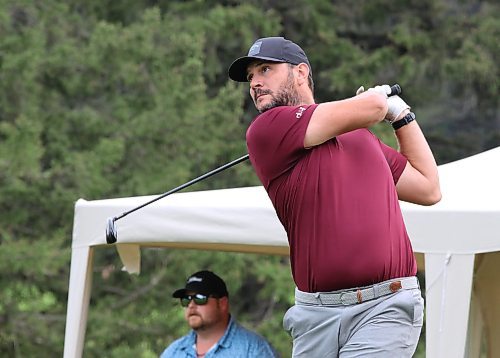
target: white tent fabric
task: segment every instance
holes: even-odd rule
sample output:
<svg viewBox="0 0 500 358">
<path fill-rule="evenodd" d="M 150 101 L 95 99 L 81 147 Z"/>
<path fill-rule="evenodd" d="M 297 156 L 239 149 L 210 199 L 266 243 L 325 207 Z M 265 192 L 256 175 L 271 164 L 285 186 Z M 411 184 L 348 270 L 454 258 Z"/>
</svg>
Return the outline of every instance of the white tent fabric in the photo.
<svg viewBox="0 0 500 358">
<path fill-rule="evenodd" d="M 421 269 L 425 269 L 426 287 L 426 357 L 478 357 L 482 340 L 485 336 L 490 356 L 500 356 L 500 342 L 492 337 L 500 337 L 500 309 L 497 303 L 500 297 L 500 147 L 495 149 L 439 167 L 443 200 L 433 207 L 423 207 L 401 202 L 407 228 Z M 259 253 L 288 254 L 286 235 L 262 186 L 174 194 L 127 216 L 117 222 L 118 240 L 116 246 L 125 268 L 132 273 L 140 271 L 140 247 L 194 248 Z M 93 201 L 77 200 L 75 208 L 64 352 L 64 357 L 82 357 L 92 280 L 93 251 L 106 244 L 105 231 L 107 219 L 144 203 L 153 197 L 133 197 Z M 421 263 L 425 257 L 425 266 Z"/>
</svg>

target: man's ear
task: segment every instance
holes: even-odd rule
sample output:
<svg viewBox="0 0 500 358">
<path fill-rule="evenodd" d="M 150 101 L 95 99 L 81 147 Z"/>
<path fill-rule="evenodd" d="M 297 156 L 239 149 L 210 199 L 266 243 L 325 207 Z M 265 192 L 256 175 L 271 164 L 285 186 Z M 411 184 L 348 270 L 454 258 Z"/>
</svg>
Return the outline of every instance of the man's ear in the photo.
<svg viewBox="0 0 500 358">
<path fill-rule="evenodd" d="M 219 303 L 220 307 L 226 310 L 227 311 L 229 311 L 229 300 L 227 296 L 226 296 L 219 298 Z"/>
<path fill-rule="evenodd" d="M 297 74 L 297 80 L 299 85 L 301 85 L 305 83 L 307 85 L 308 83 L 309 69 L 308 65 L 304 63 L 301 63 L 296 66 Z"/>
</svg>

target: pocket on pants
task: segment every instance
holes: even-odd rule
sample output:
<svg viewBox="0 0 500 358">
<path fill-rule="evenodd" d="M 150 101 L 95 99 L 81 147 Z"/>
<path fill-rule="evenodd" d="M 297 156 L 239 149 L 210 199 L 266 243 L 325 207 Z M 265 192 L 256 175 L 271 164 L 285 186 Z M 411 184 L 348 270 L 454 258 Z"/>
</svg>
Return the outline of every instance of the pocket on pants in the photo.
<svg viewBox="0 0 500 358">
<path fill-rule="evenodd" d="M 292 338 L 294 337 L 293 334 L 293 326 L 294 322 L 293 317 L 293 313 L 295 306 L 296 305 L 292 306 L 286 311 L 284 316 L 283 319 L 283 327 L 285 331 L 289 333 Z"/>
<path fill-rule="evenodd" d="M 415 289 L 411 291 L 413 296 L 414 301 L 414 305 L 413 326 L 416 327 L 421 327 L 423 326 L 424 316 L 424 300 L 421 295 L 421 291 L 419 289 Z"/>
<path fill-rule="evenodd" d="M 424 301 L 421 295 L 421 291 L 419 289 L 415 289 L 411 291 L 413 307 L 413 316 L 411 329 L 406 342 L 412 355 L 415 350 L 418 343 L 422 328 L 424 320 Z"/>
</svg>

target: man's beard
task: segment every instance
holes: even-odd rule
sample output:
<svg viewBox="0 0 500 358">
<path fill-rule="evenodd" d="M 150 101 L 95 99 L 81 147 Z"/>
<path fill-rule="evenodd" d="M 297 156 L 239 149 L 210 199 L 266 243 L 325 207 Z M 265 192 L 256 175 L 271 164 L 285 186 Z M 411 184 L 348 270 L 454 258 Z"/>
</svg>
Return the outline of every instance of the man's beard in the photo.
<svg viewBox="0 0 500 358">
<path fill-rule="evenodd" d="M 269 103 L 258 109 L 259 112 L 262 113 L 270 109 L 280 106 L 293 106 L 302 104 L 301 98 L 298 92 L 294 87 L 293 74 L 290 70 L 287 78 L 281 87 L 275 96 L 272 91 L 268 90 L 261 90 L 263 91 L 256 90 L 254 94 L 265 94 L 269 95 L 273 98 Z"/>
<path fill-rule="evenodd" d="M 188 325 L 195 331 L 202 331 L 206 329 L 207 327 L 207 322 L 199 315 L 192 315 L 196 317 L 194 320 L 188 320 Z"/>
</svg>

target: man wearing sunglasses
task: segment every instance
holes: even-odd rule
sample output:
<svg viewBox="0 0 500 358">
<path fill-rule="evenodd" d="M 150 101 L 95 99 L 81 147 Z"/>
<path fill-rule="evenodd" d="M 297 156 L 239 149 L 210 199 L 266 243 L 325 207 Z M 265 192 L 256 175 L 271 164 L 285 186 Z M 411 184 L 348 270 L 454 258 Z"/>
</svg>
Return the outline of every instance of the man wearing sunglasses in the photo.
<svg viewBox="0 0 500 358">
<path fill-rule="evenodd" d="M 185 319 L 192 330 L 186 335 L 176 340 L 162 353 L 161 358 L 181 358 L 185 357 L 196 358 L 230 358 L 247 357 L 272 358 L 277 356 L 268 342 L 257 334 L 246 329 L 237 323 L 230 314 L 228 294 L 225 282 L 213 272 L 204 270 L 195 273 L 187 279 L 185 287 L 177 290 L 173 294 L 173 298 L 179 298 L 184 310 Z"/>
</svg>

